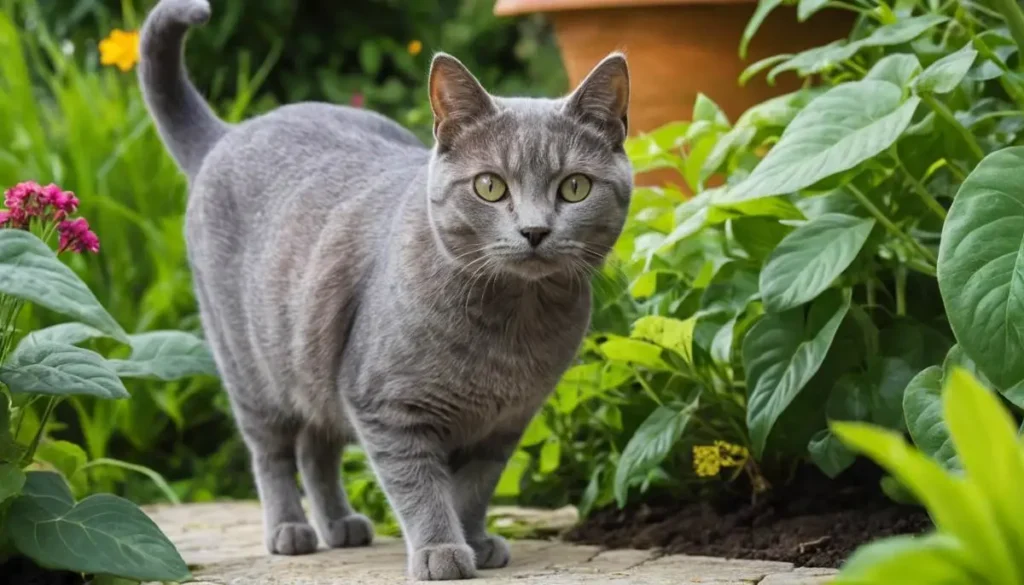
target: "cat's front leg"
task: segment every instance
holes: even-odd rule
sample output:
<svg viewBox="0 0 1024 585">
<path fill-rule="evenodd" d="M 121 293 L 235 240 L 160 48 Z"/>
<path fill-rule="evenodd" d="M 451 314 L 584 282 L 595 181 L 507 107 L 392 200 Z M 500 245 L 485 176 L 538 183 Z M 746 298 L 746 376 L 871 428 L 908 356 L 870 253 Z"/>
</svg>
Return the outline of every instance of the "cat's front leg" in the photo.
<svg viewBox="0 0 1024 585">
<path fill-rule="evenodd" d="M 383 487 L 401 523 L 409 554 L 409 575 L 417 580 L 444 580 L 467 579 L 476 576 L 474 552 L 466 542 L 453 501 L 452 477 L 447 464 L 447 454 L 433 433 L 417 425 L 387 427 L 376 416 L 360 422 L 362 440 Z"/>
<path fill-rule="evenodd" d="M 474 549 L 477 569 L 500 568 L 506 566 L 511 558 L 509 546 L 501 536 L 488 534 L 486 528 L 487 510 L 494 491 L 506 465 L 518 442 L 521 432 L 498 432 L 471 448 L 456 453 L 451 460 L 453 475 L 455 504 L 468 544 Z"/>
</svg>

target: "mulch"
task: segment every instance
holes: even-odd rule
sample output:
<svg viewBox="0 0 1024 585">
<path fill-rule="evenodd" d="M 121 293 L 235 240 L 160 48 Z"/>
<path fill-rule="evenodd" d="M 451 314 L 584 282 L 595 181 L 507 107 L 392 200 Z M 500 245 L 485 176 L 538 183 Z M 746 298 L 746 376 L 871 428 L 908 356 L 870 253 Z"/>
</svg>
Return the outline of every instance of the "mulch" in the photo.
<svg viewBox="0 0 1024 585">
<path fill-rule="evenodd" d="M 932 523 L 923 508 L 897 504 L 880 492 L 875 473 L 858 466 L 834 481 L 806 469 L 796 481 L 753 502 L 748 495 L 721 494 L 709 501 L 688 501 L 663 497 L 631 505 L 624 509 L 610 508 L 597 511 L 563 537 L 568 541 L 614 548 L 660 549 L 664 554 L 682 554 L 791 562 L 798 566 L 837 568 L 862 544 L 887 536 L 922 533 L 932 528 Z"/>
</svg>

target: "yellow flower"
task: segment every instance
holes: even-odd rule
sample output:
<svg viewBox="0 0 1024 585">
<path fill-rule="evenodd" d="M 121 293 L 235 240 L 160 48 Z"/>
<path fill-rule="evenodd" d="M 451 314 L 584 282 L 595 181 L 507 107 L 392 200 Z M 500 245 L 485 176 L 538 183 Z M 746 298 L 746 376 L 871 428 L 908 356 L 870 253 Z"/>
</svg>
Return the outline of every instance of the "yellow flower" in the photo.
<svg viewBox="0 0 1024 585">
<path fill-rule="evenodd" d="M 413 40 L 409 42 L 407 49 L 409 53 L 413 56 L 417 55 L 422 52 L 423 47 L 422 42 L 418 40 Z"/>
<path fill-rule="evenodd" d="M 693 467 L 698 476 L 703 477 L 710 477 L 718 475 L 721 468 L 720 452 L 718 446 L 693 446 Z"/>
<path fill-rule="evenodd" d="M 715 448 L 718 448 L 720 461 L 722 467 L 740 467 L 745 464 L 749 456 L 749 451 L 745 448 L 739 445 L 732 444 L 724 441 L 715 441 Z"/>
<path fill-rule="evenodd" d="M 137 31 L 126 32 L 115 28 L 108 37 L 99 43 L 99 47 L 102 65 L 115 65 L 123 72 L 129 71 L 139 61 L 139 35 Z"/>
</svg>

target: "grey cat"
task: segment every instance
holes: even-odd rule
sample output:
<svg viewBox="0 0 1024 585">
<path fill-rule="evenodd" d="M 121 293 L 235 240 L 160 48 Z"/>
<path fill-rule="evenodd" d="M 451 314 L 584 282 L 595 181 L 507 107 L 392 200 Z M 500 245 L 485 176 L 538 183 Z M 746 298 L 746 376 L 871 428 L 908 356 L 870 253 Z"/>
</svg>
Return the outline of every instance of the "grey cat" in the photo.
<svg viewBox="0 0 1024 585">
<path fill-rule="evenodd" d="M 216 117 L 188 79 L 181 60 L 185 33 L 211 16 L 207 0 L 162 0 L 149 16 L 142 33 L 140 79 L 148 107 L 169 150 L 190 180 L 186 238 L 204 328 L 251 458 L 264 516 L 265 542 L 271 554 L 306 554 L 317 550 L 317 534 L 330 547 L 366 546 L 373 540 L 372 523 L 352 510 L 340 482 L 340 452 L 352 440 L 361 442 L 401 524 L 408 548 L 410 576 L 424 580 L 471 578 L 478 569 L 504 567 L 510 560 L 508 544 L 485 531 L 485 513 L 493 490 L 524 429 L 575 356 L 590 321 L 589 271 L 602 263 L 623 228 L 632 189 L 632 170 L 624 152 L 629 88 L 626 60 L 618 53 L 605 58 L 572 94 L 560 100 L 491 97 L 457 59 L 441 53 L 433 57 L 429 82 L 436 145 L 430 149 L 398 124 L 372 112 L 318 103 L 290 105 L 232 127 Z M 311 506 L 314 532 L 301 506 L 295 473 L 299 472 Z"/>
</svg>

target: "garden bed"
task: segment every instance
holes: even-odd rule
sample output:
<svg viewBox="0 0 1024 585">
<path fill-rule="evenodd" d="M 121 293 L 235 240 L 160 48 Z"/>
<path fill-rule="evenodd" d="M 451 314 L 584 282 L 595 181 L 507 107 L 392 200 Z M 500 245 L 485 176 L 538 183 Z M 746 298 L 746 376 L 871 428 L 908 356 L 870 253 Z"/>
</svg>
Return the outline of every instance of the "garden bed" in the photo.
<svg viewBox="0 0 1024 585">
<path fill-rule="evenodd" d="M 929 518 L 922 508 L 897 504 L 881 494 L 876 481 L 866 481 L 858 468 L 853 468 L 837 481 L 828 480 L 819 474 L 808 473 L 786 488 L 756 502 L 735 494 L 723 494 L 711 501 L 691 501 L 663 498 L 630 506 L 623 510 L 611 508 L 598 511 L 566 535 L 568 541 L 618 548 L 660 549 L 667 553 L 792 562 L 798 566 L 837 568 L 860 545 L 885 536 L 920 533 L 933 527 Z"/>
</svg>

